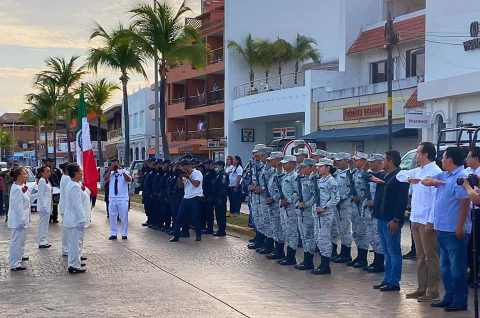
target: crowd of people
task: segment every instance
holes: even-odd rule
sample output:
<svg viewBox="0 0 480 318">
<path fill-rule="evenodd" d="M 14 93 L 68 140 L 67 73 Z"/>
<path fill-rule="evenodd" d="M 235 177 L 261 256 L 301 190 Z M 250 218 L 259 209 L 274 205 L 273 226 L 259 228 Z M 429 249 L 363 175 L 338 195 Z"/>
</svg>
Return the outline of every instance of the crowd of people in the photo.
<svg viewBox="0 0 480 318">
<path fill-rule="evenodd" d="M 298 147 L 292 155 L 285 155 L 259 143 L 253 148 L 251 159 L 244 168 L 239 157 L 227 157 L 226 162 L 199 161 L 186 154 L 179 162 L 151 158 L 147 162 L 142 180 L 143 198 L 147 219 L 144 226 L 171 233 L 171 242 L 177 242 L 180 237 L 188 237 L 190 222 L 194 225 L 196 240 L 200 242 L 202 234 L 225 235 L 227 199 L 230 199 L 230 213 L 237 215 L 246 192 L 252 221 L 256 234 L 247 247 L 282 265 L 291 266 L 298 270 L 308 270 L 315 275 L 327 275 L 332 273 L 331 263 L 343 264 L 367 272 L 384 273 L 382 281 L 372 287 L 382 292 L 399 291 L 402 272 L 401 234 L 411 190 L 411 202 L 410 225 L 418 260 L 417 278 L 418 288 L 406 294 L 407 298 L 423 302 L 431 302 L 432 307 L 440 307 L 448 311 L 466 310 L 468 296 L 467 257 L 471 268 L 475 258 L 467 244 L 471 239 L 470 197 L 475 197 L 480 204 L 480 196 L 468 173 L 480 173 L 480 148 L 472 148 L 465 159 L 469 169 L 464 169 L 465 155 L 464 149 L 449 147 L 442 153 L 443 172 L 435 162 L 437 151 L 431 142 L 422 142 L 416 152 L 417 168 L 410 170 L 400 170 L 401 154 L 395 150 L 367 155 L 361 151 L 352 155 L 344 152 L 332 153 L 319 149 L 311 154 L 304 148 Z M 298 246 L 303 246 L 303 259 L 298 261 L 296 257 Z M 441 298 L 438 291 L 442 279 L 446 294 Z M 314 255 L 317 251 L 320 255 L 320 264 L 314 265 Z M 368 264 L 368 253 L 371 248 L 374 254 L 372 263 Z M 218 231 L 213 232 L 214 214 L 218 225 Z M 476 275 L 470 268 L 470 281 Z M 358 251 L 352 253 L 353 241 Z"/>
</svg>

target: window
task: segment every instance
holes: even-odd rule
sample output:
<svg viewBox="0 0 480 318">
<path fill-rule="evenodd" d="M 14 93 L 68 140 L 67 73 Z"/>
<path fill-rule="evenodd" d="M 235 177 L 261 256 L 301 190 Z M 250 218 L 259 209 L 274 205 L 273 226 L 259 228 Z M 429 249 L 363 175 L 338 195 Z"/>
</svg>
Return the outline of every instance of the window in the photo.
<svg viewBox="0 0 480 318">
<path fill-rule="evenodd" d="M 139 149 L 137 146 L 135 149 L 135 160 L 139 160 Z"/>
<path fill-rule="evenodd" d="M 423 77 L 425 72 L 425 49 L 423 48 L 417 48 L 419 49 L 408 50 L 406 53 L 406 77 L 411 77 L 416 76 Z"/>
<path fill-rule="evenodd" d="M 134 113 L 133 118 L 133 128 L 137 128 L 138 126 L 138 113 Z"/>
<path fill-rule="evenodd" d="M 145 147 L 142 147 L 141 159 L 144 160 L 145 158 Z"/>
<path fill-rule="evenodd" d="M 133 115 L 129 115 L 129 123 L 130 127 L 133 127 Z"/>
<path fill-rule="evenodd" d="M 387 61 L 385 60 L 386 61 L 382 61 L 371 63 L 371 82 L 372 84 L 384 82 L 387 80 Z"/>
<path fill-rule="evenodd" d="M 145 119 L 144 116 L 145 118 L 145 113 L 144 111 L 140 111 L 139 114 L 139 119 L 138 117 L 139 122 L 138 123 L 138 127 L 141 128 L 143 127 L 143 123 Z"/>
</svg>

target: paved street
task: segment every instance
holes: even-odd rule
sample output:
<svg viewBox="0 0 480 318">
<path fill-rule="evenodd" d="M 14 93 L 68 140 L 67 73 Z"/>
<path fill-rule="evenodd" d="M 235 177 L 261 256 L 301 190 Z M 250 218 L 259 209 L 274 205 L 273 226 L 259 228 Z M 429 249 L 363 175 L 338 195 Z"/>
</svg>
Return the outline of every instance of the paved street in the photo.
<svg viewBox="0 0 480 318">
<path fill-rule="evenodd" d="M 195 242 L 190 238 L 175 244 L 168 242 L 168 235 L 140 227 L 145 215 L 137 211 L 131 211 L 129 240 L 108 241 L 108 225 L 103 207 L 105 202 L 99 201 L 93 213 L 93 222 L 86 235 L 85 250 L 87 258 L 87 274 L 68 275 L 66 267 L 66 259 L 60 255 L 60 225 L 50 225 L 50 241 L 52 248 L 39 250 L 36 245 L 38 214 L 32 214 L 33 225 L 27 239 L 28 271 L 10 273 L 7 266 L 9 232 L 3 223 L 0 227 L 0 317 L 243 317 L 386 317 L 472 317 L 473 305 L 468 313 L 446 314 L 440 309 L 433 309 L 427 304 L 405 299 L 405 293 L 414 287 L 415 261 L 404 261 L 404 273 L 401 293 L 382 293 L 372 289 L 371 285 L 381 281 L 381 274 L 367 274 L 343 265 L 332 265 L 334 274 L 328 277 L 318 277 L 286 267 L 280 266 L 245 248 L 247 243 L 246 238 L 231 236 L 224 238 L 204 237 L 202 242 Z M 408 250 L 408 234 L 405 228 L 404 251 Z"/>
</svg>

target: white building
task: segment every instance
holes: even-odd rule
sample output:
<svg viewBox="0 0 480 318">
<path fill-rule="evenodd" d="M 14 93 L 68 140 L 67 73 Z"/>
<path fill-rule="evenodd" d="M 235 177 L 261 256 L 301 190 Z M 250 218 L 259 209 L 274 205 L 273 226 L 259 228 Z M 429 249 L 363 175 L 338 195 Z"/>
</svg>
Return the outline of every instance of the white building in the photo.
<svg viewBox="0 0 480 318">
<path fill-rule="evenodd" d="M 418 98 L 425 102 L 425 114 L 429 116 L 432 123 L 431 127 L 422 131 L 422 139 L 436 142 L 438 131 L 443 128 L 451 128 L 468 123 L 480 126 L 480 44 L 478 28 L 480 17 L 480 2 L 476 0 L 457 0 L 453 6 L 451 1 L 445 0 L 428 0 L 427 4 L 426 23 L 426 42 L 425 46 L 426 60 L 426 69 L 425 82 L 419 85 Z"/>
<path fill-rule="evenodd" d="M 154 124 L 149 107 L 154 104 L 154 92 L 148 87 L 141 89 L 134 93 L 128 96 L 129 119 L 130 139 L 130 160 L 142 160 L 148 157 L 147 154 L 152 146 L 152 135 L 154 135 Z M 123 104 L 122 107 L 122 124 L 124 121 Z M 125 135 L 124 125 L 122 125 L 122 135 Z"/>
<path fill-rule="evenodd" d="M 273 83 L 274 90 L 265 87 L 264 69 L 257 67 L 255 71 L 254 93 L 250 87 L 247 64 L 233 49 L 225 49 L 225 130 L 228 137 L 226 154 L 238 154 L 245 158 L 249 158 L 251 149 L 255 143 L 268 143 L 272 141 L 274 131 L 284 130 L 293 131 L 296 138 L 321 130 L 360 128 L 371 126 L 385 126 L 387 113 L 380 117 L 346 120 L 342 119 L 343 109 L 386 102 L 385 83 L 381 83 L 381 67 L 386 55 L 382 44 L 357 51 L 352 50 L 352 46 L 364 32 L 382 27 L 381 35 L 383 40 L 383 24 L 389 11 L 400 20 L 421 16 L 424 12 L 418 11 L 425 8 L 425 0 L 326 0 L 322 1 L 310 0 L 293 1 L 285 0 L 243 1 L 226 1 L 225 20 L 225 40 L 234 40 L 242 44 L 250 32 L 253 37 L 274 40 L 280 37 L 292 43 L 298 33 L 315 39 L 321 55 L 321 65 L 313 65 L 309 61 L 301 67 L 301 73 L 298 80 L 294 82 L 293 63 L 283 67 L 283 86 L 277 85 L 276 66 L 271 67 L 269 83 Z M 401 68 L 401 60 L 397 58 L 396 69 L 396 98 L 406 100 L 394 104 L 394 118 L 397 125 L 403 124 L 404 106 L 414 91 L 419 78 L 410 76 L 406 79 L 406 71 Z M 374 143 L 356 139 L 328 140 L 322 135 L 319 140 L 327 150 L 335 151 L 344 150 L 386 151 L 386 142 L 376 142 L 386 137 L 382 132 L 374 137 Z M 412 49 L 423 48 L 422 35 L 404 43 L 403 54 Z M 418 142 L 414 131 L 412 139 L 398 145 L 403 152 Z M 375 65 L 377 78 L 372 82 L 373 63 Z M 246 133 L 253 133 L 254 139 L 245 140 Z M 395 126 L 399 136 L 404 136 L 399 126 Z"/>
</svg>

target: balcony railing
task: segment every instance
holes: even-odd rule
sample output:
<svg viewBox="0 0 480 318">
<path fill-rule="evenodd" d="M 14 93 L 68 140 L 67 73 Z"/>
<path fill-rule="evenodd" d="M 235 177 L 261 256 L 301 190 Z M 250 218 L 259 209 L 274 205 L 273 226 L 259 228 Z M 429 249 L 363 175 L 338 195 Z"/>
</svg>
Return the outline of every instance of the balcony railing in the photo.
<svg viewBox="0 0 480 318">
<path fill-rule="evenodd" d="M 171 137 L 172 141 L 185 141 L 189 140 L 208 139 L 220 139 L 224 138 L 224 128 L 210 128 L 212 129 L 208 129 L 200 131 L 190 131 L 186 132 L 186 131 L 171 132 Z"/>
<path fill-rule="evenodd" d="M 186 108 L 193 108 L 200 107 L 208 105 L 220 103 L 224 102 L 224 91 L 223 89 L 220 89 L 206 93 L 202 93 L 198 95 L 188 97 L 186 101 Z"/>
<path fill-rule="evenodd" d="M 222 47 L 215 49 L 211 50 L 211 54 L 208 64 L 213 64 L 218 63 L 223 61 L 224 57 L 224 52 L 223 47 Z"/>
<path fill-rule="evenodd" d="M 299 72 L 297 73 L 291 73 L 269 77 L 266 80 L 265 78 L 256 80 L 251 83 L 250 82 L 244 83 L 234 88 L 234 99 L 237 99 L 246 96 L 283 89 L 296 87 L 300 87 L 305 85 L 305 72 Z"/>
<path fill-rule="evenodd" d="M 185 97 L 178 97 L 180 98 L 175 98 L 171 100 L 169 104 L 172 105 L 172 104 L 183 103 L 185 102 Z"/>
<path fill-rule="evenodd" d="M 107 132 L 107 140 L 111 140 L 115 138 L 118 138 L 122 136 L 122 128 L 118 128 L 120 129 L 117 129 L 110 131 Z"/>
</svg>

